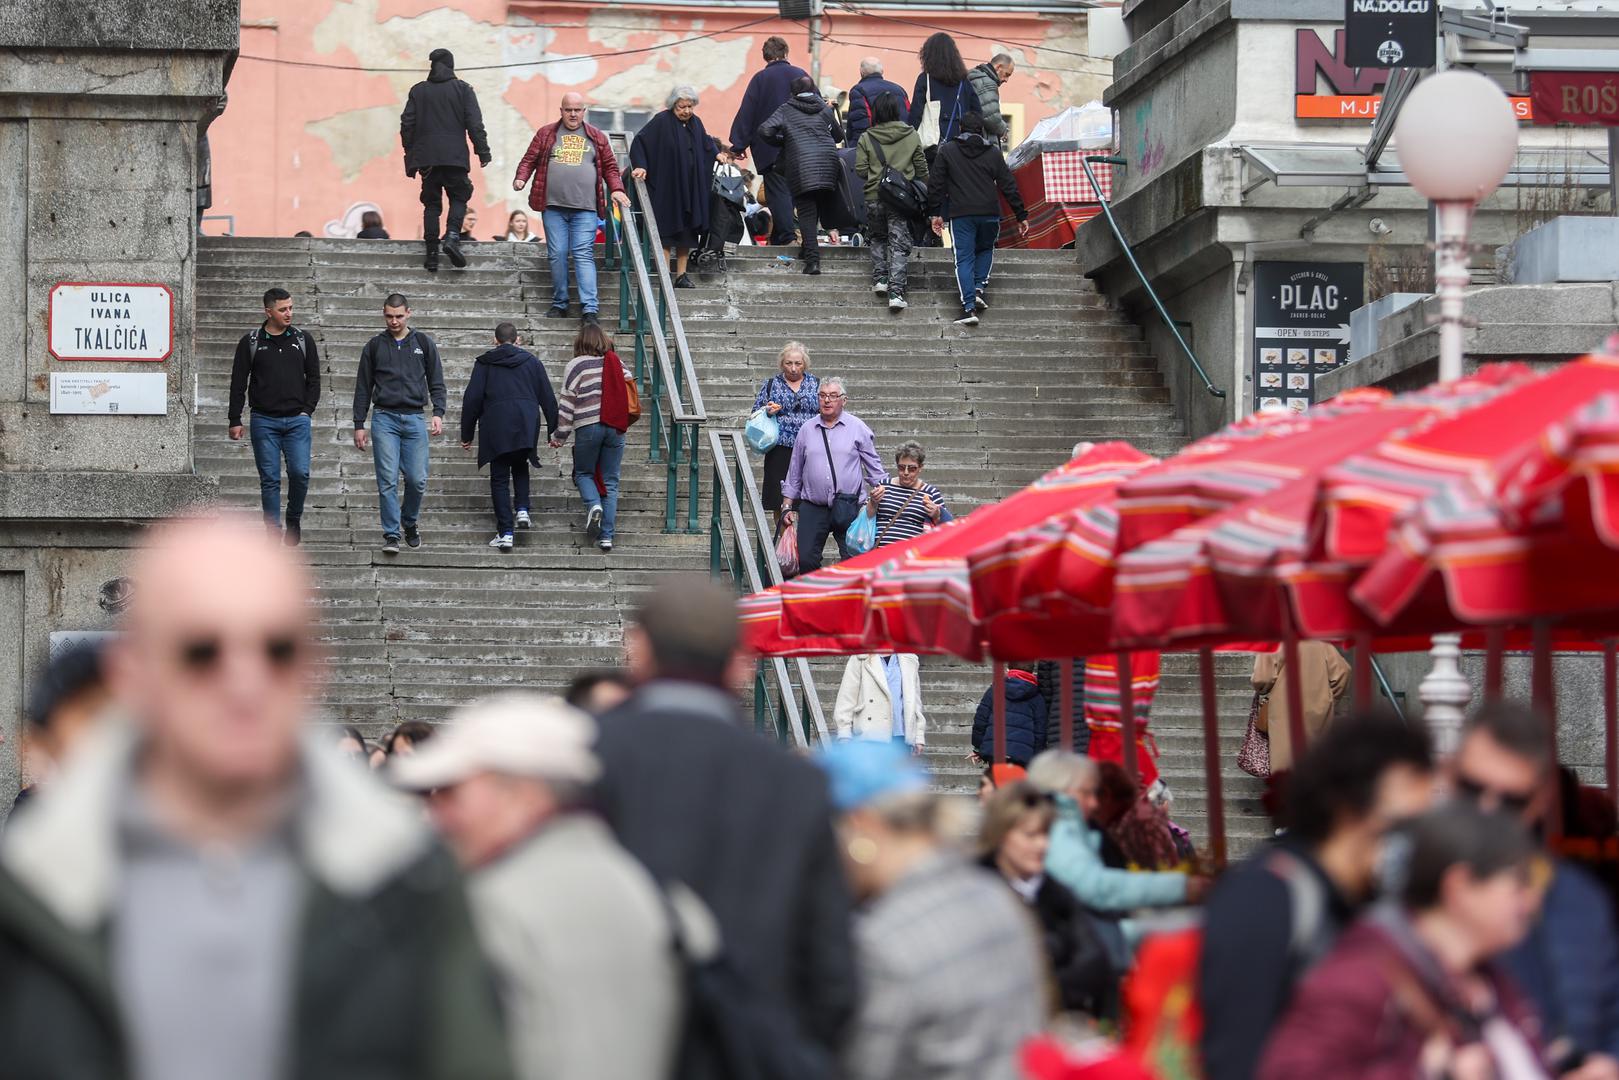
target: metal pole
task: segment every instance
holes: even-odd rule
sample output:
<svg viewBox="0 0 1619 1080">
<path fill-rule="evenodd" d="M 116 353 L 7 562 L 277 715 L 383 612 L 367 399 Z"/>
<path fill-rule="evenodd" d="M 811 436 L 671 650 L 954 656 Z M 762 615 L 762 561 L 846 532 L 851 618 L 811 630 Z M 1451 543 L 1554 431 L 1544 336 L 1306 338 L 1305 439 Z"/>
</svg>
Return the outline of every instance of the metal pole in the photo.
<svg viewBox="0 0 1619 1080">
<path fill-rule="evenodd" d="M 1289 736 L 1291 747 L 1291 762 L 1295 767 L 1305 751 L 1307 735 L 1303 713 L 1302 682 L 1299 669 L 1299 641 L 1290 624 L 1283 639 L 1283 675 L 1286 679 L 1286 701 L 1289 713 Z"/>
<path fill-rule="evenodd" d="M 1207 809 L 1210 842 L 1216 867 L 1223 867 L 1226 862 L 1226 839 L 1223 812 L 1223 784 L 1214 660 L 1211 648 L 1202 648 L 1199 652 L 1204 732 L 1204 764 L 1206 777 Z"/>
<path fill-rule="evenodd" d="M 1604 716 L 1605 720 L 1604 771 L 1608 797 L 1619 803 L 1619 700 L 1616 696 L 1616 681 L 1619 677 L 1619 662 L 1614 641 L 1610 640 L 1604 643 L 1603 653 L 1604 669 Z"/>
<path fill-rule="evenodd" d="M 1505 629 L 1500 627 L 1491 627 L 1486 633 L 1486 659 L 1484 689 L 1484 701 L 1488 704 L 1498 704 L 1503 698 Z"/>
<path fill-rule="evenodd" d="M 1463 376 L 1465 291 L 1470 282 L 1468 263 L 1468 239 L 1474 208 L 1470 202 L 1445 202 L 1436 204 L 1438 227 L 1435 278 L 1436 291 L 1440 304 L 1440 331 L 1438 373 L 1440 383 L 1455 381 Z"/>
<path fill-rule="evenodd" d="M 1616 162 L 1619 162 L 1619 128 L 1609 127 L 1607 131 L 1610 177 L 1609 187 L 1610 195 L 1610 213 L 1619 217 L 1619 168 L 1616 168 Z"/>
<path fill-rule="evenodd" d="M 1139 780 L 1139 764 L 1137 750 L 1136 724 L 1131 656 L 1129 652 L 1116 653 L 1116 661 L 1119 690 L 1123 764 L 1127 774 L 1133 782 Z"/>
<path fill-rule="evenodd" d="M 813 12 L 808 21 L 808 44 L 810 60 L 809 73 L 817 88 L 821 86 L 821 20 L 820 5 L 816 2 L 812 8 Z"/>
<path fill-rule="evenodd" d="M 1370 634 L 1362 632 L 1356 635 L 1354 648 L 1352 693 L 1355 708 L 1363 712 L 1372 708 L 1372 685 L 1373 681 L 1372 664 L 1372 640 Z"/>
<path fill-rule="evenodd" d="M 1003 662 L 995 661 L 993 665 L 993 688 L 992 697 L 993 719 L 993 763 L 1002 765 L 1006 760 L 1006 668 Z"/>
<path fill-rule="evenodd" d="M 1076 660 L 1066 659 L 1060 662 L 1061 666 L 1059 700 L 1061 741 L 1060 746 L 1065 751 L 1073 751 L 1075 722 L 1074 707 L 1074 674 Z"/>
</svg>

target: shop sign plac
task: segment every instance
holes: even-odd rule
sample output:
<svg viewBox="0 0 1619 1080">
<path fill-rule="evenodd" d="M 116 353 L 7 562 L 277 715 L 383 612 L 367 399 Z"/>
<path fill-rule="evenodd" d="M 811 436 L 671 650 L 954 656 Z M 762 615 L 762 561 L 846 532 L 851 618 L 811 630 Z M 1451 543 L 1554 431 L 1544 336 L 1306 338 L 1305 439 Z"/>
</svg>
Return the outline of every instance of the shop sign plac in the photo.
<svg viewBox="0 0 1619 1080">
<path fill-rule="evenodd" d="M 1561 124 L 1619 126 L 1619 72 L 1604 72 L 1535 71 L 1530 73 L 1530 89 L 1536 124 Z"/>
</svg>

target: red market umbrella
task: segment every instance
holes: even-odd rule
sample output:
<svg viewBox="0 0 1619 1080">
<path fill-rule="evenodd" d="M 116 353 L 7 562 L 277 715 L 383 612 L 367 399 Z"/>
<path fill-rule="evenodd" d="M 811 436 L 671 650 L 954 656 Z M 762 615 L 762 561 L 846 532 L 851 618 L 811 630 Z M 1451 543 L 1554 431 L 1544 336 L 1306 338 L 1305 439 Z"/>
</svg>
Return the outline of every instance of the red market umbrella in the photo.
<svg viewBox="0 0 1619 1080">
<path fill-rule="evenodd" d="M 873 641 L 890 641 L 909 651 L 948 651 L 973 659 L 981 655 L 966 570 L 966 555 L 991 540 L 1110 496 L 1122 472 L 1154 460 L 1120 441 L 1096 445 L 1012 496 L 913 540 L 889 546 L 782 585 L 784 636 L 861 636 Z"/>
<path fill-rule="evenodd" d="M 862 651 L 858 639 L 841 639 L 831 636 L 788 638 L 782 637 L 781 598 L 778 587 L 743 596 L 736 602 L 743 649 L 764 656 L 792 656 L 841 655 Z"/>
</svg>

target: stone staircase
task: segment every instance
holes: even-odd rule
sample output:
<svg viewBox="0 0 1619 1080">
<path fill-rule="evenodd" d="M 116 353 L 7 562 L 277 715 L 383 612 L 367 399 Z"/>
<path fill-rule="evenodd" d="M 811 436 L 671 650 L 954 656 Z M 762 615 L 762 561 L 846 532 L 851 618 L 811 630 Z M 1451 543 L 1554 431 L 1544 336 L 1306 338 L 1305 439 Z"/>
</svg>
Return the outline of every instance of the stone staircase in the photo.
<svg viewBox="0 0 1619 1080">
<path fill-rule="evenodd" d="M 198 272 L 199 391 L 197 468 L 219 476 L 228 501 L 256 507 L 257 483 L 249 444 L 227 441 L 224 420 L 235 341 L 262 318 L 259 294 L 272 284 L 294 293 L 295 321 L 320 343 L 324 379 L 304 536 L 321 583 L 318 600 L 333 679 L 319 696 L 329 717 L 376 733 L 403 719 L 439 720 L 455 705 L 503 684 L 558 689 L 579 669 L 618 660 L 624 618 L 640 593 L 663 572 L 707 572 L 708 537 L 663 533 L 664 471 L 647 462 L 648 424 L 633 427 L 625 460 L 616 551 L 605 557 L 586 543 L 564 453 L 541 451 L 546 466 L 535 480 L 535 526 L 507 556 L 484 546 L 492 531 L 487 478 L 458 446 L 459 401 L 475 356 L 489 347 L 494 323 L 509 318 L 557 381 L 577 325 L 542 318 L 551 297 L 543 245 L 474 244 L 467 270 L 421 271 L 418 243 L 216 237 L 200 241 Z M 989 293 L 991 308 L 974 330 L 955 327 L 955 284 L 948 250 L 918 252 L 906 312 L 892 315 L 870 289 L 867 254 L 857 249 L 830 249 L 819 278 L 806 278 L 772 249 L 745 248 L 730 257 L 728 272 L 694 274 L 700 285 L 679 298 L 711 424 L 740 427 L 787 339 L 805 343 L 817 375 L 843 375 L 850 390 L 849 408 L 872 426 L 885 461 L 902 439 L 917 438 L 928 451 L 926 477 L 943 489 L 957 515 L 1015 490 L 1067 458 L 1075 441 L 1125 438 L 1148 453 L 1170 454 L 1186 441 L 1176 407 L 1139 330 L 1110 309 L 1065 253 L 1001 252 Z M 413 324 L 439 341 L 449 393 L 446 433 L 433 446 L 421 550 L 382 556 L 371 458 L 350 441 L 350 404 L 359 349 L 381 326 L 381 298 L 397 289 L 412 299 Z M 969 792 L 977 778 L 965 759 L 973 710 L 989 679 L 987 668 L 928 657 L 924 662 L 924 698 L 931 725 L 928 761 L 943 791 Z M 1201 728 L 1194 658 L 1168 658 L 1153 719 L 1180 819 L 1202 834 Z M 1247 714 L 1246 657 L 1220 659 L 1225 758 L 1230 763 Z M 817 688 L 829 718 L 843 664 L 815 661 Z M 1236 773 L 1226 780 L 1233 818 L 1257 787 Z M 609 329 L 617 310 L 617 275 L 601 274 L 602 306 Z M 704 522 L 711 492 L 704 463 Z"/>
</svg>

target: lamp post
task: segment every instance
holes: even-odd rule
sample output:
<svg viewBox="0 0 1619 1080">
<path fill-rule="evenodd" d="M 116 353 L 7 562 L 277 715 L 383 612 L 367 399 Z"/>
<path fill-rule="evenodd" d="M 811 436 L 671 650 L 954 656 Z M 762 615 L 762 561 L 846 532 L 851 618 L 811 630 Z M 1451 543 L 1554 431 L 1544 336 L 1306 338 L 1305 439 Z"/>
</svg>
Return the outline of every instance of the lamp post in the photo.
<svg viewBox="0 0 1619 1080">
<path fill-rule="evenodd" d="M 1400 165 L 1414 188 L 1434 204 L 1436 219 L 1435 291 L 1440 305 L 1439 382 L 1455 381 L 1463 375 L 1464 290 L 1469 283 L 1468 236 L 1476 204 L 1494 192 L 1512 166 L 1518 143 L 1518 125 L 1511 103 L 1493 81 L 1473 71 L 1453 69 L 1423 79 L 1406 100 L 1394 127 Z M 1454 750 L 1472 689 L 1459 668 L 1461 638 L 1457 633 L 1433 636 L 1431 669 L 1417 690 L 1438 753 L 1447 754 Z"/>
</svg>

